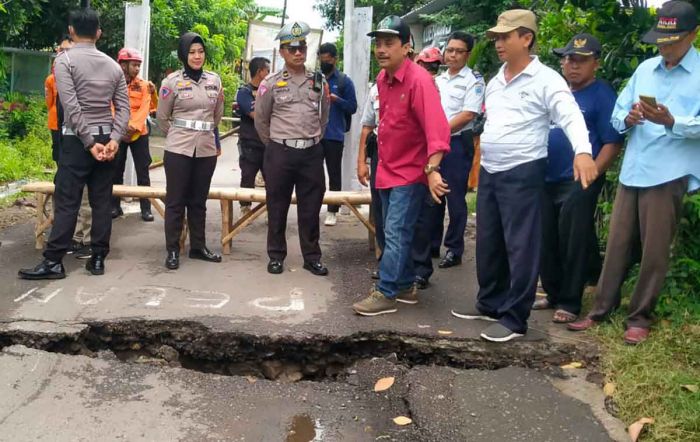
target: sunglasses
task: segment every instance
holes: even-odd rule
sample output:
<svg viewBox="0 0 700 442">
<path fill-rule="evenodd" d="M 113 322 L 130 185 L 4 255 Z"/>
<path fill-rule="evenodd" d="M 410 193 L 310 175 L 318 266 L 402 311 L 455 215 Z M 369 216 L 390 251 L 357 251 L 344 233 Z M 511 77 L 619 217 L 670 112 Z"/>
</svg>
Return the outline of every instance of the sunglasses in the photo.
<svg viewBox="0 0 700 442">
<path fill-rule="evenodd" d="M 293 54 L 298 53 L 296 52 L 303 54 L 307 52 L 307 46 L 295 46 L 293 47 L 291 46 L 286 45 L 281 47 L 290 53 Z"/>
</svg>

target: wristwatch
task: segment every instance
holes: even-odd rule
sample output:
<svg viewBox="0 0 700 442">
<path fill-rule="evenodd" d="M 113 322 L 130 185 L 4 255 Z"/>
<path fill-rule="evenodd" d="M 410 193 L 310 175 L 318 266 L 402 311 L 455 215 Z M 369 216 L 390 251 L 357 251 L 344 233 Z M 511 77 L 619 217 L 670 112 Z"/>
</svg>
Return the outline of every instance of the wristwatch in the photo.
<svg viewBox="0 0 700 442">
<path fill-rule="evenodd" d="M 426 176 L 436 171 L 440 171 L 440 167 L 441 166 L 437 165 L 426 164 L 426 165 L 424 168 L 424 172 Z"/>
</svg>

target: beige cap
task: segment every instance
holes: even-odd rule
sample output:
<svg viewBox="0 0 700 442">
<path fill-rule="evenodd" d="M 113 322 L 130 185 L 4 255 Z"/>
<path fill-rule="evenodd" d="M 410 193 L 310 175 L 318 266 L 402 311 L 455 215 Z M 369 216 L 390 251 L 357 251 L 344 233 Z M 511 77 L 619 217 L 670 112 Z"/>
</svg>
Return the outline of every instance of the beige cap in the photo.
<svg viewBox="0 0 700 442">
<path fill-rule="evenodd" d="M 536 17 L 533 11 L 521 9 L 514 9 L 503 12 L 499 15 L 496 26 L 487 30 L 486 35 L 490 38 L 494 36 L 494 34 L 505 34 L 522 27 L 529 29 L 536 33 L 537 29 Z"/>
</svg>

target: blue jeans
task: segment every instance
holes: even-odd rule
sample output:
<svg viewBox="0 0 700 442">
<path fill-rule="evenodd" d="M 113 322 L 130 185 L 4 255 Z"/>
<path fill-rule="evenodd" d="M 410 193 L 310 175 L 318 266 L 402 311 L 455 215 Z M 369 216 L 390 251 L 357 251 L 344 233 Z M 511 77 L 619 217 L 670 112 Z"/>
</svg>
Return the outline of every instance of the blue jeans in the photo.
<svg viewBox="0 0 700 442">
<path fill-rule="evenodd" d="M 379 267 L 379 282 L 376 288 L 388 298 L 393 299 L 401 292 L 411 287 L 415 278 L 415 274 L 412 253 L 412 245 L 416 223 L 418 219 L 427 194 L 427 186 L 419 183 L 387 189 L 379 189 L 382 205 L 382 212 L 384 219 L 385 246 L 382 255 Z"/>
</svg>

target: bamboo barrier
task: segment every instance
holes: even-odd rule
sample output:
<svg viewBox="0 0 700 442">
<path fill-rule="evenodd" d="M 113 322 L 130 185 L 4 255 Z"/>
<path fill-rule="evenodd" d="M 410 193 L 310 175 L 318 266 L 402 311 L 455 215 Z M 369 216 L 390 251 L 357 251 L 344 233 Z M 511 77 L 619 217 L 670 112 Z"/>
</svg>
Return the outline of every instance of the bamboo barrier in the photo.
<svg viewBox="0 0 700 442">
<path fill-rule="evenodd" d="M 234 188 L 211 188 L 207 199 L 219 200 L 221 205 L 221 238 L 222 250 L 224 254 L 230 254 L 233 238 L 260 216 L 266 212 L 266 193 L 264 189 Z M 32 182 L 22 186 L 22 191 L 36 194 L 37 204 L 37 218 L 35 228 L 35 247 L 42 250 L 44 246 L 44 233 L 49 229 L 53 222 L 53 214 L 48 211 L 47 206 L 52 197 L 55 188 L 52 182 Z M 323 205 L 345 205 L 367 229 L 370 236 L 370 246 L 373 245 L 375 232 L 373 223 L 362 215 L 356 206 L 371 203 L 371 194 L 367 191 L 326 191 L 323 201 Z M 161 217 L 165 216 L 164 204 L 166 193 L 165 188 L 146 186 L 113 185 L 113 195 L 119 197 L 144 198 L 150 200 L 155 210 Z M 257 203 L 252 210 L 233 223 L 233 201 Z M 181 241 L 182 249 L 188 232 L 184 229 Z M 292 204 L 296 204 L 296 194 L 292 195 Z"/>
</svg>

